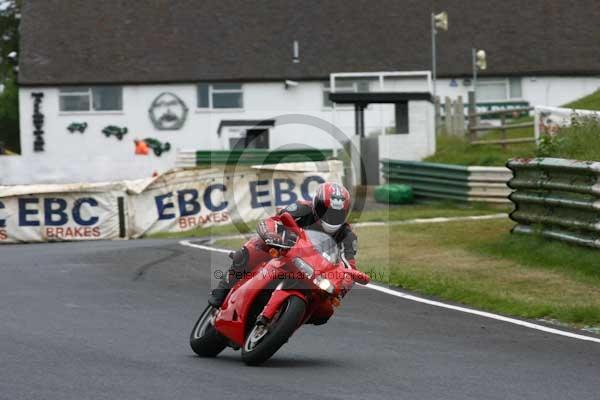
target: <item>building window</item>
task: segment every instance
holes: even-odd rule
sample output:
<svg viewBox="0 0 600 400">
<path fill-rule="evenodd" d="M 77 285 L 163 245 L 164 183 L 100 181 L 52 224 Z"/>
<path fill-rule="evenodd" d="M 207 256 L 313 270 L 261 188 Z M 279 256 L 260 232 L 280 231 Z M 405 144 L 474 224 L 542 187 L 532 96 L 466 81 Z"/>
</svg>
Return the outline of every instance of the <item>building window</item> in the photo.
<svg viewBox="0 0 600 400">
<path fill-rule="evenodd" d="M 212 84 L 204 83 L 198 84 L 198 108 L 205 109 L 243 109 L 243 91 L 242 84 L 234 83 L 216 83 Z"/>
<path fill-rule="evenodd" d="M 482 79 L 477 81 L 477 86 L 476 90 L 478 102 L 486 102 L 503 101 L 518 100 L 522 99 L 521 78 L 511 78 L 509 79 Z"/>
<path fill-rule="evenodd" d="M 522 95 L 521 78 L 510 78 L 509 81 L 510 89 L 509 87 L 510 92 L 509 92 L 511 100 L 512 99 L 521 99 Z"/>
<path fill-rule="evenodd" d="M 98 111 L 122 111 L 123 107 L 122 92 L 122 87 L 118 86 L 100 86 L 96 87 L 61 88 L 59 91 L 59 107 L 61 112 L 75 112 Z"/>
<path fill-rule="evenodd" d="M 370 82 L 367 80 L 336 80 L 335 87 L 336 92 L 341 93 L 346 93 L 369 92 L 370 90 Z M 323 85 L 323 106 L 326 108 L 331 108 L 333 105 L 329 97 L 331 91 L 330 82 L 325 82 Z"/>
</svg>

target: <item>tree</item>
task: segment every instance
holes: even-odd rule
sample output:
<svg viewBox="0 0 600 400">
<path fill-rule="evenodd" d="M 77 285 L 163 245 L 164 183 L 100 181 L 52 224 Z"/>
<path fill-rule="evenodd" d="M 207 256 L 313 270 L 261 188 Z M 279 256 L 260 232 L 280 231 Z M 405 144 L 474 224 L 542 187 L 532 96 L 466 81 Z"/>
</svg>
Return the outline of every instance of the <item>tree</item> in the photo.
<svg viewBox="0 0 600 400">
<path fill-rule="evenodd" d="M 17 81 L 18 69 L 19 39 L 19 31 L 21 0 L 0 0 L 0 140 L 8 149 L 20 153 L 19 122 L 18 89 Z"/>
</svg>

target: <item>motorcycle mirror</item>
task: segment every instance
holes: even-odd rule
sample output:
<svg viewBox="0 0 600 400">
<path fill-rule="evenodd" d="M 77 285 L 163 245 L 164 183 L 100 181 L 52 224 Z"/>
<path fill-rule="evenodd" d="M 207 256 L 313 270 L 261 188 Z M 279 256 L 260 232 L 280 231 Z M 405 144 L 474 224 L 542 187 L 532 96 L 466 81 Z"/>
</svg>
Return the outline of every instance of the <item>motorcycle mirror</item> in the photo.
<svg viewBox="0 0 600 400">
<path fill-rule="evenodd" d="M 294 218 L 287 212 L 285 212 L 280 215 L 281 221 L 286 227 L 292 230 L 292 232 L 297 233 L 295 234 L 300 234 L 301 230 L 297 224 Z"/>
</svg>

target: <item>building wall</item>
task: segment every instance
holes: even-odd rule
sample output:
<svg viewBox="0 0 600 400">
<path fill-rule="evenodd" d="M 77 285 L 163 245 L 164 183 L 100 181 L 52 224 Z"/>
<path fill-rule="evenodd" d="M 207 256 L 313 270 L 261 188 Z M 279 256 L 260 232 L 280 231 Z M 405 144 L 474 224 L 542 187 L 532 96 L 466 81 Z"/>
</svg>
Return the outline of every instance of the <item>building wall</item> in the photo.
<svg viewBox="0 0 600 400">
<path fill-rule="evenodd" d="M 554 106 L 560 106 L 584 96 L 592 93 L 600 88 L 600 77 L 560 77 L 552 76 L 530 77 L 520 77 L 522 95 L 520 99 L 527 101 L 533 106 L 539 105 Z M 465 80 L 462 78 L 454 79 L 438 79 L 437 84 L 437 93 L 442 99 L 447 96 L 453 99 L 461 95 L 466 104 L 468 97 L 468 93 L 472 88 L 472 84 L 468 86 L 464 85 Z M 496 80 L 498 78 L 481 78 L 480 81 L 492 79 Z"/>
<path fill-rule="evenodd" d="M 277 119 L 276 126 L 270 130 L 270 148 L 288 147 L 341 148 L 341 142 L 354 135 L 354 112 L 352 107 L 338 107 L 335 113 L 323 105 L 323 82 L 300 82 L 299 86 L 286 89 L 283 83 L 244 83 L 244 110 L 201 110 L 197 108 L 197 90 L 195 84 L 167 85 L 140 85 L 123 87 L 123 112 L 59 112 L 59 88 L 21 88 L 20 95 L 22 156 L 0 160 L 0 169 L 13 172 L 0 177 L 0 184 L 85 181 L 89 182 L 147 177 L 156 172 L 163 172 L 174 167 L 177 150 L 217 150 L 229 148 L 228 135 L 236 129 L 224 129 L 219 137 L 217 131 L 221 120 L 254 120 Z M 410 133 L 404 141 L 409 144 L 397 149 L 397 158 L 414 159 L 433 153 L 430 142 L 433 131 L 427 121 L 431 111 L 425 104 L 410 104 Z M 160 131 L 154 127 L 149 116 L 149 109 L 153 101 L 163 92 L 175 93 L 187 106 L 189 111 L 184 127 L 175 131 Z M 373 105 L 365 112 L 366 133 L 380 132 L 382 123 L 389 127 L 394 124 L 394 107 Z M 31 94 L 36 92 L 45 93 L 39 110 L 44 114 L 44 129 L 45 152 L 33 152 L 33 122 L 34 102 Z M 171 144 L 172 150 L 160 156 L 135 156 L 134 139 L 154 138 Z M 115 137 L 106 137 L 100 132 L 109 125 L 128 128 L 128 133 L 121 142 Z M 85 133 L 70 133 L 66 128 L 74 122 L 88 124 Z M 329 124 L 334 123 L 342 132 L 342 140 L 336 139 L 327 132 Z M 18 165 L 26 165 L 25 171 Z"/>
<path fill-rule="evenodd" d="M 522 80 L 523 96 L 533 105 L 560 106 L 592 93 L 600 88 L 600 76 L 598 77 L 524 77 Z"/>
</svg>

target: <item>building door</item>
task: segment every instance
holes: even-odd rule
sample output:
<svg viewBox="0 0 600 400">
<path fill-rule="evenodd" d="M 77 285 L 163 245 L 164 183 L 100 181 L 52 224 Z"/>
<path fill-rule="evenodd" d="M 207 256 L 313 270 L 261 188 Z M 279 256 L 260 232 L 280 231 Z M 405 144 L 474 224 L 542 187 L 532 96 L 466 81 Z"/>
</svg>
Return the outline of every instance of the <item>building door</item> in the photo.
<svg viewBox="0 0 600 400">
<path fill-rule="evenodd" d="M 245 146 L 246 148 L 263 149 L 269 149 L 269 129 L 249 129 L 246 131 Z"/>
<path fill-rule="evenodd" d="M 361 153 L 362 163 L 365 169 L 364 174 L 361 174 L 361 185 L 374 186 L 379 185 L 380 168 L 379 155 L 379 136 L 361 138 Z"/>
</svg>

